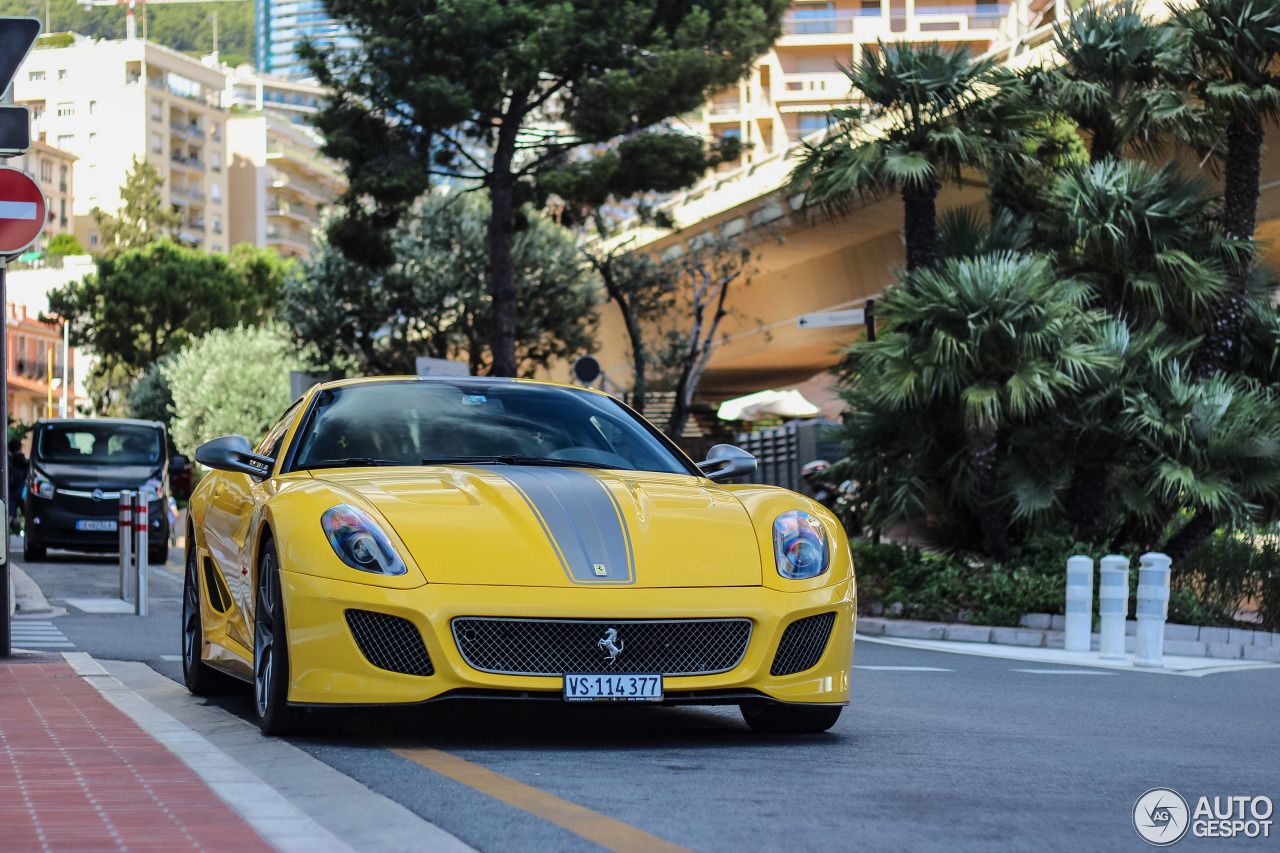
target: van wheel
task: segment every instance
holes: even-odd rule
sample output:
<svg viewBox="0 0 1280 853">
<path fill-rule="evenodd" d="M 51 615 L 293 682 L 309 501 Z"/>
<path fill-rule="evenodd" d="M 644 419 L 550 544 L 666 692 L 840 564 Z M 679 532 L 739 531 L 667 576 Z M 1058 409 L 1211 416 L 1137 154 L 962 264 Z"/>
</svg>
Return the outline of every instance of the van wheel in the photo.
<svg viewBox="0 0 1280 853">
<path fill-rule="evenodd" d="M 24 537 L 23 552 L 23 557 L 25 562 L 30 563 L 40 562 L 46 560 L 46 547 L 42 544 L 38 544 L 34 542 L 30 534 Z"/>
</svg>

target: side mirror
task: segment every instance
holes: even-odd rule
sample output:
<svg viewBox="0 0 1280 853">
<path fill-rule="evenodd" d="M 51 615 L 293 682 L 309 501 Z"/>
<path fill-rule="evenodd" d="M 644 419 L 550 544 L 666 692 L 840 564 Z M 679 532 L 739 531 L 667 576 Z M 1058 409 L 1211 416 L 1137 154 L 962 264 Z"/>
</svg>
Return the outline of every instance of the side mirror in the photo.
<svg viewBox="0 0 1280 853">
<path fill-rule="evenodd" d="M 719 444 L 711 448 L 705 461 L 698 463 L 697 466 L 707 478 L 719 482 L 749 475 L 757 469 L 757 459 L 751 454 L 733 445 Z"/>
<path fill-rule="evenodd" d="M 201 445 L 196 451 L 196 461 L 210 468 L 218 470 L 243 473 L 260 480 L 268 478 L 274 460 L 270 457 L 254 454 L 248 440 L 241 436 L 232 435 L 218 438 Z"/>
<path fill-rule="evenodd" d="M 188 462 L 186 457 L 181 455 L 176 455 L 169 460 L 169 471 L 172 473 L 177 473 L 185 470 L 188 466 Z"/>
</svg>

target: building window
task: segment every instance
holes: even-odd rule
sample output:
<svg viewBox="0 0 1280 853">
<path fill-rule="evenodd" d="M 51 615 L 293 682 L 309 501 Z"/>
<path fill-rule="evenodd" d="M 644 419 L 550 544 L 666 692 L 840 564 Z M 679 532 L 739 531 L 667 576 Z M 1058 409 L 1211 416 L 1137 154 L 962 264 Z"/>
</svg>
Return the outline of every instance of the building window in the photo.
<svg viewBox="0 0 1280 853">
<path fill-rule="evenodd" d="M 92 232 L 89 236 L 89 246 L 94 247 L 98 246 L 99 242 L 99 237 L 98 233 Z"/>
<path fill-rule="evenodd" d="M 220 216 L 214 216 L 212 220 L 212 229 L 214 234 L 222 234 L 222 221 Z"/>
<path fill-rule="evenodd" d="M 162 106 L 160 102 L 152 99 L 151 104 L 151 109 L 150 116 L 153 121 L 162 121 Z"/>
<path fill-rule="evenodd" d="M 67 192 L 68 186 L 67 178 L 68 176 L 68 166 L 62 165 L 59 170 L 59 192 Z"/>
<path fill-rule="evenodd" d="M 216 203 L 221 202 L 221 188 L 220 183 L 215 181 L 211 184 L 210 191 L 210 200 Z"/>
<path fill-rule="evenodd" d="M 96 142 L 97 133 L 91 132 L 88 137 L 88 148 L 92 151 L 94 147 Z"/>
<path fill-rule="evenodd" d="M 75 108 L 73 102 L 60 102 L 57 106 L 57 115 L 60 117 L 70 117 L 75 115 Z"/>
<path fill-rule="evenodd" d="M 75 139 L 74 135 L 59 135 L 57 138 L 57 147 L 66 150 L 70 150 L 70 148 L 74 146 Z"/>
<path fill-rule="evenodd" d="M 159 154 L 163 153 L 163 144 L 161 135 L 157 133 L 151 133 L 151 152 Z"/>
<path fill-rule="evenodd" d="M 51 183 L 53 179 L 53 163 L 48 160 L 40 160 L 40 177 L 43 182 L 47 183 Z"/>
<path fill-rule="evenodd" d="M 68 220 L 66 206 L 66 199 L 60 199 L 60 226 L 64 228 L 68 226 Z"/>
<path fill-rule="evenodd" d="M 212 152 L 210 160 L 210 169 L 215 172 L 220 172 L 222 168 L 221 155 L 217 152 Z"/>
<path fill-rule="evenodd" d="M 94 115 L 96 111 L 96 100 L 90 100 L 88 105 L 89 115 Z"/>
<path fill-rule="evenodd" d="M 32 119 L 37 120 L 41 119 L 45 112 L 45 104 L 44 100 L 39 102 L 33 102 L 29 104 Z"/>
<path fill-rule="evenodd" d="M 218 244 L 213 244 L 211 247 L 213 252 L 220 253 L 223 251 L 223 247 Z"/>
<path fill-rule="evenodd" d="M 29 82 L 39 82 L 45 80 L 45 72 L 41 70 L 39 71 L 31 71 L 28 75 Z"/>
<path fill-rule="evenodd" d="M 68 73 L 66 69 L 58 69 L 58 78 L 59 82 L 63 82 L 67 81 L 68 77 Z"/>
</svg>

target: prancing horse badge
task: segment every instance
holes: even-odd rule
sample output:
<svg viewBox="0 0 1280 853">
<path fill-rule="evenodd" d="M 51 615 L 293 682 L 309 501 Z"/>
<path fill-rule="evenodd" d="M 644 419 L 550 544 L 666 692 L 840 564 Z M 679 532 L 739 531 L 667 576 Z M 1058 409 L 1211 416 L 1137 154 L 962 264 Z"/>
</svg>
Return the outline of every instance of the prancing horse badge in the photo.
<svg viewBox="0 0 1280 853">
<path fill-rule="evenodd" d="M 593 564 L 594 574 L 597 576 L 607 576 L 607 567 L 603 564 Z"/>
</svg>

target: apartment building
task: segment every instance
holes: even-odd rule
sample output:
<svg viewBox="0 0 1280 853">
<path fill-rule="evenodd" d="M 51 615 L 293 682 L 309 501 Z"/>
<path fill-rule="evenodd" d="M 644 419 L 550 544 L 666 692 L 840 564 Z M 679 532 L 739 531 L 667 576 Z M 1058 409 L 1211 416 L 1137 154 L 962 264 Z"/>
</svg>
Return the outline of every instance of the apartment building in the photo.
<svg viewBox="0 0 1280 853">
<path fill-rule="evenodd" d="M 339 163 L 319 155 L 321 137 L 306 122 L 324 103 L 325 91 L 318 86 L 254 74 L 248 67 L 238 68 L 228 83 L 233 115 L 228 123 L 229 183 L 231 193 L 230 234 L 232 243 L 247 242 L 260 247 L 270 247 L 283 257 L 309 258 L 324 215 L 347 187 L 345 175 Z"/>
<path fill-rule="evenodd" d="M 7 390 L 8 411 L 17 423 L 30 424 L 43 417 L 59 415 L 61 410 L 73 415 L 76 401 L 75 388 L 76 350 L 65 350 L 61 327 L 57 324 L 40 322 L 35 314 L 29 314 L 27 306 L 10 302 L 6 304 Z M 65 361 L 68 386 L 62 386 Z M 64 387 L 66 388 L 65 410 L 62 406 Z M 50 368 L 54 379 L 51 389 Z"/>
<path fill-rule="evenodd" d="M 37 182 L 46 195 L 47 217 L 45 229 L 32 247 L 36 251 L 44 252 L 53 236 L 62 233 L 74 234 L 73 204 L 74 194 L 74 166 L 78 158 L 73 154 L 50 145 L 41 138 L 33 138 L 30 149 L 26 154 L 8 160 L 7 165 L 24 171 Z"/>
<path fill-rule="evenodd" d="M 314 78 L 311 71 L 299 58 L 298 50 L 304 38 L 323 49 L 344 49 L 358 46 L 356 39 L 325 10 L 323 0 L 255 0 L 256 67 L 260 72 L 288 80 L 305 80 Z"/>
<path fill-rule="evenodd" d="M 877 50 L 878 42 L 938 42 L 946 46 L 966 46 L 974 57 L 1053 17 L 1053 0 L 1034 0 L 1020 3 L 955 0 L 796 0 L 784 15 L 782 36 L 739 85 L 716 95 L 702 110 L 683 118 L 689 129 L 703 136 L 738 137 L 750 147 L 745 155 L 747 164 L 762 159 L 826 127 L 830 109 L 855 102 L 847 77 L 839 69 L 858 64 L 866 54 Z"/>
<path fill-rule="evenodd" d="M 96 207 L 113 214 L 122 204 L 120 190 L 136 156 L 154 165 L 163 178 L 162 201 L 182 213 L 181 242 L 213 252 L 225 252 L 231 245 L 215 224 L 225 223 L 228 211 L 226 125 L 229 112 L 223 103 L 226 74 L 192 58 L 145 40 L 96 41 L 78 36 L 71 46 L 37 48 L 27 57 L 14 79 L 14 100 L 30 107 L 38 134 L 57 147 L 78 156 L 74 166 L 73 228 L 82 245 L 93 250 L 100 240 L 89 212 Z"/>
</svg>

